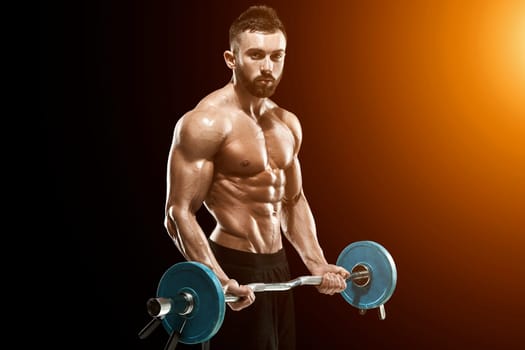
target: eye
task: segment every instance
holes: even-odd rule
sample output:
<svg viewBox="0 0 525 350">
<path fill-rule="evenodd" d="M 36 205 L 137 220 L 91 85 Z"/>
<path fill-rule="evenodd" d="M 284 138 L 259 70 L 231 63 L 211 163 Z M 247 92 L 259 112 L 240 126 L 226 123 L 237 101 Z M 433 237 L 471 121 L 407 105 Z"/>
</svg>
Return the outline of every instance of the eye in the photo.
<svg viewBox="0 0 525 350">
<path fill-rule="evenodd" d="M 252 52 L 254 53 L 250 53 L 250 55 L 249 55 L 251 59 L 258 60 L 262 59 L 265 56 L 262 53 L 258 52 Z"/>
<path fill-rule="evenodd" d="M 275 53 L 271 55 L 271 59 L 274 61 L 281 61 L 284 57 L 284 53 Z"/>
</svg>

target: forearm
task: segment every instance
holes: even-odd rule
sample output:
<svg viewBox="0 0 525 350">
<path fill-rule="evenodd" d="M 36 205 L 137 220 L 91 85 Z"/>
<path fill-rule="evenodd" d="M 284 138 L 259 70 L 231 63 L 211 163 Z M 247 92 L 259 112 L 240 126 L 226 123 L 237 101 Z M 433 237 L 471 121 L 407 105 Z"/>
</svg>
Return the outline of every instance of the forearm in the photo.
<svg viewBox="0 0 525 350">
<path fill-rule="evenodd" d="M 317 237 L 316 228 L 312 212 L 306 199 L 302 193 L 301 193 L 296 200 L 283 204 L 282 226 L 284 234 L 298 253 L 306 267 L 311 271 L 315 269 L 316 266 L 327 263 L 326 259 Z"/>
<path fill-rule="evenodd" d="M 166 228 L 170 236 L 179 250 L 186 260 L 191 261 L 196 261 L 204 264 L 211 268 L 223 285 L 230 279 L 227 276 L 220 266 L 211 249 L 206 236 L 193 213 L 185 212 L 174 213 L 171 210 L 166 217 Z"/>
</svg>

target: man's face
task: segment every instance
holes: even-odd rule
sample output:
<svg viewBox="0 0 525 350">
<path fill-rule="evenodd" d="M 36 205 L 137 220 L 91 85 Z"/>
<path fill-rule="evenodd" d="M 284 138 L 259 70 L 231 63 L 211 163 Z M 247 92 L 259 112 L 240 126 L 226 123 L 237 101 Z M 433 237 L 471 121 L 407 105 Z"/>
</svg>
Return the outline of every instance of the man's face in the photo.
<svg viewBox="0 0 525 350">
<path fill-rule="evenodd" d="M 234 69 L 234 73 L 237 80 L 241 84 L 254 96 L 262 98 L 269 97 L 273 95 L 281 79 L 283 71 L 286 45 L 286 40 L 284 34 L 279 31 L 271 34 L 245 31 L 238 36 L 235 53 L 236 65 Z"/>
</svg>

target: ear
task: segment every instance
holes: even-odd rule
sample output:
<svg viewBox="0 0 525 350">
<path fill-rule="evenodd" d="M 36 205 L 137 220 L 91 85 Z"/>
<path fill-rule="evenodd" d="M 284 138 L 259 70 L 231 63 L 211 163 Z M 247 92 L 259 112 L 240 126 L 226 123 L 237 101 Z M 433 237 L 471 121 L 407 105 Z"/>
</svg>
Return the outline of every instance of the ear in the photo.
<svg viewBox="0 0 525 350">
<path fill-rule="evenodd" d="M 233 69 L 235 68 L 235 56 L 233 52 L 229 50 L 226 50 L 223 55 L 225 61 L 228 68 Z"/>
</svg>

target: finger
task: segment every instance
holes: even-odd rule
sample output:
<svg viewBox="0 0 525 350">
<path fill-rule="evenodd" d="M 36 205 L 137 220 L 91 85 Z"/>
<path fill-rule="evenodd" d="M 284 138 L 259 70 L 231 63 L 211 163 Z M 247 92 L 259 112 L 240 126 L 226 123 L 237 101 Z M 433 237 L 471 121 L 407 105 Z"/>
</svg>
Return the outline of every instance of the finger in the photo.
<svg viewBox="0 0 525 350">
<path fill-rule="evenodd" d="M 336 273 L 344 279 L 346 280 L 347 279 L 351 276 L 351 273 L 343 267 L 337 266 L 337 268 L 335 272 Z"/>
<path fill-rule="evenodd" d="M 334 273 L 327 273 L 326 276 L 327 286 L 326 284 L 327 292 L 331 295 L 338 293 L 346 289 L 346 283 L 345 279 L 338 274 Z"/>
<path fill-rule="evenodd" d="M 336 292 L 337 288 L 337 284 L 338 284 L 334 274 L 330 272 L 323 274 L 323 289 L 325 294 L 333 295 Z"/>
<path fill-rule="evenodd" d="M 240 298 L 238 301 L 234 302 L 228 303 L 230 307 L 231 308 L 235 311 L 239 311 L 251 305 L 255 300 L 255 295 L 252 290 L 250 294 L 249 292 L 248 295 L 243 296 L 239 296 Z"/>
</svg>

